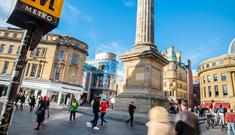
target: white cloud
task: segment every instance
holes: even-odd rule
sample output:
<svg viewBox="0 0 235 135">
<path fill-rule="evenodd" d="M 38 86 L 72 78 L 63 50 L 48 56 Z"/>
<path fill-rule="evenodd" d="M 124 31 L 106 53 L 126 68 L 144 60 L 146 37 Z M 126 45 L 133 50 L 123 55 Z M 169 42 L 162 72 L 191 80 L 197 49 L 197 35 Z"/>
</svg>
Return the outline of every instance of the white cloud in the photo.
<svg viewBox="0 0 235 135">
<path fill-rule="evenodd" d="M 136 3 L 136 0 L 123 0 L 123 4 L 128 7 L 134 7 Z"/>
<path fill-rule="evenodd" d="M 124 73 L 122 69 L 118 69 L 117 72 L 118 80 L 123 80 L 124 74 Z"/>
<path fill-rule="evenodd" d="M 73 6 L 69 3 L 67 3 L 66 6 L 68 7 L 69 11 L 71 14 L 68 15 L 72 15 L 74 17 L 79 17 L 80 13 L 80 12 L 77 8 Z"/>
</svg>

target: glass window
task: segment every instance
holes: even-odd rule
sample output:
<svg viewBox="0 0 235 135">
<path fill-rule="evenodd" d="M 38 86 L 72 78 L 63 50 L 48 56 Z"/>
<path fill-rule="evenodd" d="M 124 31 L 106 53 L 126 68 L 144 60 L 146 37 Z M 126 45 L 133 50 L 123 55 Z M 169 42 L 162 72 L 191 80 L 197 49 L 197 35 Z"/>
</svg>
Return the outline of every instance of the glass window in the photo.
<svg viewBox="0 0 235 135">
<path fill-rule="evenodd" d="M 210 83 L 211 82 L 210 75 L 208 75 L 207 78 L 207 82 Z"/>
<path fill-rule="evenodd" d="M 63 51 L 59 51 L 58 58 L 60 60 L 64 60 L 64 56 L 65 52 Z"/>
<path fill-rule="evenodd" d="M 13 52 L 14 45 L 10 45 L 9 47 L 8 54 L 12 54 Z"/>
<path fill-rule="evenodd" d="M 223 96 L 228 96 L 228 94 L 227 85 L 222 85 Z"/>
<path fill-rule="evenodd" d="M 206 67 L 209 68 L 209 64 L 206 64 Z"/>
<path fill-rule="evenodd" d="M 219 94 L 218 85 L 215 85 L 214 88 L 215 96 L 218 96 Z"/>
<path fill-rule="evenodd" d="M 206 87 L 204 87 L 204 97 L 206 97 Z"/>
<path fill-rule="evenodd" d="M 40 57 L 42 53 L 42 48 L 36 48 L 35 56 L 38 57 Z"/>
<path fill-rule="evenodd" d="M 73 55 L 72 57 L 71 64 L 77 64 L 78 62 L 78 56 L 77 55 Z"/>
<path fill-rule="evenodd" d="M 214 82 L 218 81 L 218 75 L 216 74 L 213 75 L 214 81 Z"/>
<path fill-rule="evenodd" d="M 61 69 L 62 68 L 58 67 L 57 66 L 55 76 L 55 80 L 60 80 L 60 73 Z"/>
<path fill-rule="evenodd" d="M 224 73 L 221 74 L 221 79 L 222 81 L 226 81 L 226 74 Z"/>
<path fill-rule="evenodd" d="M 220 63 L 219 61 L 220 65 L 224 65 L 224 61 L 220 61 Z"/>
<path fill-rule="evenodd" d="M 3 74 L 6 73 L 9 65 L 9 61 L 4 61 L 4 65 L 2 71 Z"/>
<path fill-rule="evenodd" d="M 37 78 L 40 78 L 41 74 L 42 65 L 40 64 L 39 64 L 37 76 Z"/>
<path fill-rule="evenodd" d="M 204 85 L 206 81 L 206 80 L 204 75 L 203 80 Z"/>
<path fill-rule="evenodd" d="M 5 44 L 1 44 L 0 49 L 0 53 L 3 53 L 4 49 L 6 45 Z"/>
<path fill-rule="evenodd" d="M 36 64 L 32 64 L 31 73 L 30 72 L 30 77 L 35 77 L 37 70 L 38 65 Z"/>
<path fill-rule="evenodd" d="M 208 93 L 209 95 L 207 96 L 211 97 L 211 86 L 208 86 Z"/>
<path fill-rule="evenodd" d="M 7 31 L 4 35 L 5 38 L 8 38 L 9 37 L 9 33 Z"/>
<path fill-rule="evenodd" d="M 212 63 L 212 67 L 216 66 L 216 63 Z"/>
<path fill-rule="evenodd" d="M 13 39 L 17 39 L 17 34 L 15 32 L 13 35 Z"/>
</svg>

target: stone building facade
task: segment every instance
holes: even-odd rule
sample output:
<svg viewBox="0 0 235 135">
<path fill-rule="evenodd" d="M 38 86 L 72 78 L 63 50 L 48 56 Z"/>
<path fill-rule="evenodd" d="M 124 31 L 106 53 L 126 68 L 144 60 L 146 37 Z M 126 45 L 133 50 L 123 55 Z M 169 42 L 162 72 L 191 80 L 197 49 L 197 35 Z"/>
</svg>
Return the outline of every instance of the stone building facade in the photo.
<svg viewBox="0 0 235 135">
<path fill-rule="evenodd" d="M 204 61 L 200 64 L 199 69 L 198 75 L 200 76 L 200 87 L 201 103 L 206 104 L 205 107 L 214 107 L 218 108 L 219 106 L 230 107 L 235 108 L 235 48 L 235 40 L 233 40 L 230 45 L 228 54 L 223 55 L 218 57 L 212 58 Z"/>
<path fill-rule="evenodd" d="M 73 95 L 78 98 L 80 97 L 84 90 L 82 86 L 83 71 L 83 67 L 88 53 L 88 45 L 85 43 L 72 37 L 54 34 L 46 34 L 42 39 L 37 48 L 32 51 L 28 53 L 27 58 L 28 61 L 25 67 L 24 75 L 23 80 L 21 86 L 20 92 L 23 92 L 27 95 L 34 95 L 37 97 L 46 95 L 51 97 L 52 102 L 59 103 L 57 104 L 63 103 Z M 9 84 L 10 77 L 12 73 L 18 51 L 19 51 L 20 43 L 23 36 L 24 30 L 18 29 L 0 28 L 0 86 L 3 95 L 6 93 L 7 87 Z"/>
</svg>

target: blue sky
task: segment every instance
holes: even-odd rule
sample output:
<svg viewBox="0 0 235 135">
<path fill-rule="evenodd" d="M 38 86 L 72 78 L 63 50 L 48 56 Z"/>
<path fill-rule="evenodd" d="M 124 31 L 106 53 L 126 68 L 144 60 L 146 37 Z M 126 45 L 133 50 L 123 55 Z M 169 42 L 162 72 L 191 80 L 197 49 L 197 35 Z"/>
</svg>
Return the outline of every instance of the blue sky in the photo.
<svg viewBox="0 0 235 135">
<path fill-rule="evenodd" d="M 180 50 L 183 55 L 183 60 L 191 59 L 194 69 L 197 69 L 198 65 L 205 59 L 221 55 L 227 53 L 228 47 L 233 38 L 235 38 L 235 0 L 155 0 L 155 42 L 159 50 L 162 51 L 171 45 L 174 45 L 176 50 Z M 56 33 L 63 34 L 72 36 L 85 42 L 89 45 L 89 56 L 87 60 L 93 59 L 96 53 L 104 51 L 110 51 L 120 55 L 130 50 L 134 42 L 135 36 L 137 0 L 65 0 L 64 7 L 59 27 L 52 32 Z M 0 0 L 0 26 L 6 26 L 4 19 L 9 8 L 9 2 L 5 2 L 4 0 Z M 118 73 L 121 74 L 122 68 L 122 64 L 120 64 Z"/>
</svg>

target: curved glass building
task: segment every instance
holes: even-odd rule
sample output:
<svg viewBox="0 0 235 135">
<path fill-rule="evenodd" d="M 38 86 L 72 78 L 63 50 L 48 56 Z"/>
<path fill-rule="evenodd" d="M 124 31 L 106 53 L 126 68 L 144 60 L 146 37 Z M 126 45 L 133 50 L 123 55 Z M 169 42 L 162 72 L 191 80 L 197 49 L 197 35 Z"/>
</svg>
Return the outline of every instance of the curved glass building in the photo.
<svg viewBox="0 0 235 135">
<path fill-rule="evenodd" d="M 85 68 L 85 72 L 88 72 L 93 75 L 89 75 L 92 76 L 90 80 L 90 89 L 87 89 L 88 94 L 89 92 L 88 96 L 90 95 L 90 97 L 88 97 L 89 102 L 93 100 L 93 98 L 100 95 L 101 94 L 105 94 L 108 100 L 110 97 L 114 97 L 116 95 L 116 91 L 117 71 L 117 67 L 118 63 L 116 59 L 118 57 L 114 54 L 109 52 L 104 52 L 102 53 L 97 54 L 94 60 L 87 62 L 87 63 L 84 68 Z"/>
</svg>

